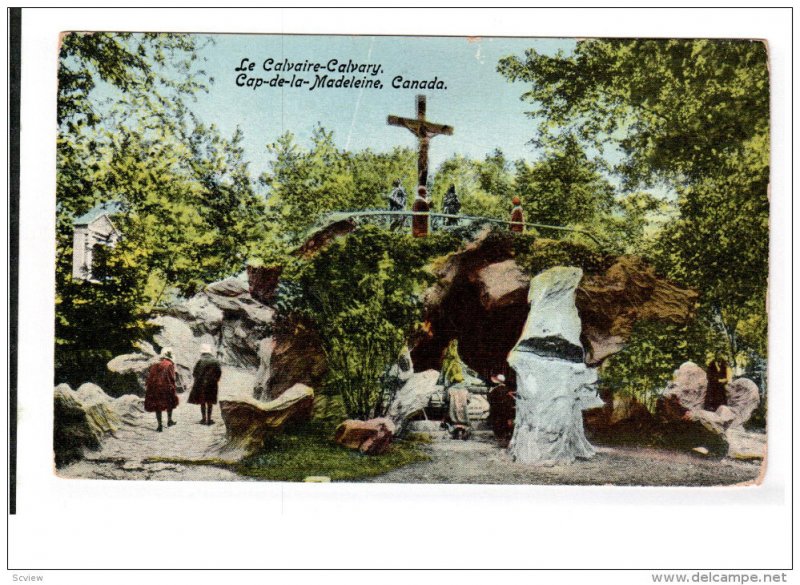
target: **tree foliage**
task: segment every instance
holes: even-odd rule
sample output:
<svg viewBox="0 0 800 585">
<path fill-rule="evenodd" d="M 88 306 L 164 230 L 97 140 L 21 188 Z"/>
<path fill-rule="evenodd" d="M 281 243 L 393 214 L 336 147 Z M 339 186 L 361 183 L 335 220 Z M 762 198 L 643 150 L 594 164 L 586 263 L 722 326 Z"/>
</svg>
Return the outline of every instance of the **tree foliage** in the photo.
<svg viewBox="0 0 800 585">
<path fill-rule="evenodd" d="M 268 190 L 268 211 L 275 227 L 274 240 L 298 243 L 311 227 L 331 211 L 381 209 L 387 208 L 387 197 L 394 179 L 400 179 L 408 194 L 413 194 L 416 177 L 416 156 L 410 149 L 397 148 L 387 153 L 379 153 L 369 150 L 353 153 L 336 147 L 333 133 L 318 125 L 312 133 L 310 149 L 303 149 L 289 131 L 266 148 L 272 157 L 269 172 L 262 174 L 260 181 Z"/>
<path fill-rule="evenodd" d="M 299 325 L 311 326 L 319 333 L 327 360 L 329 372 L 325 383 L 325 392 L 342 395 L 349 417 L 365 419 L 381 415 L 386 406 L 381 381 L 387 369 L 394 364 L 421 320 L 421 293 L 433 278 L 423 268 L 431 258 L 453 249 L 458 244 L 450 234 L 440 233 L 420 241 L 407 234 L 390 232 L 374 226 L 364 226 L 359 230 L 333 242 L 313 257 L 288 266 L 278 293 L 279 321 L 277 326 L 291 330 Z"/>
<path fill-rule="evenodd" d="M 546 148 L 568 134 L 576 137 L 587 146 L 620 154 L 613 170 L 627 190 L 665 184 L 677 194 L 676 212 L 647 249 L 665 275 L 702 293 L 701 317 L 709 330 L 717 329 L 727 336 L 729 360 L 740 358 L 742 350 L 766 346 L 765 330 L 753 324 L 766 322 L 763 316 L 768 269 L 769 83 L 766 47 L 760 42 L 729 40 L 643 40 L 617 39 L 580 41 L 572 54 L 545 55 L 529 49 L 522 58 L 510 56 L 501 60 L 497 69 L 509 80 L 531 83 L 522 98 L 534 105 L 530 115 L 537 120 L 534 142 Z M 738 341 L 747 338 L 748 348 L 740 347 Z"/>
<path fill-rule="evenodd" d="M 203 284 L 242 269 L 261 224 L 262 199 L 255 193 L 241 146 L 241 132 L 226 140 L 215 127 L 202 125 L 186 108 L 184 100 L 203 87 L 208 78 L 196 66 L 197 37 L 180 35 L 70 34 L 63 39 L 59 94 L 59 131 L 57 157 L 57 380 L 82 375 L 80 355 L 90 350 L 117 353 L 131 349 L 134 342 L 145 334 L 148 314 L 167 293 L 190 294 Z M 108 254 L 106 274 L 98 281 L 72 281 L 71 269 L 73 219 L 97 204 L 113 200 L 121 203 L 123 211 L 111 218 L 124 236 Z M 96 359 L 83 367 L 98 367 Z"/>
</svg>

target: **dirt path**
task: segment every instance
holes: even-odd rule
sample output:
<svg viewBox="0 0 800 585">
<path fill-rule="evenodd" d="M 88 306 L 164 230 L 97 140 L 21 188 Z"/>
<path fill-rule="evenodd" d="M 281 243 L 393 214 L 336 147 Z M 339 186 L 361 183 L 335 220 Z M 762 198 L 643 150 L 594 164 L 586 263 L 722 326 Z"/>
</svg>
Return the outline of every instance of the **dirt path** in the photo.
<svg viewBox="0 0 800 585">
<path fill-rule="evenodd" d="M 644 485 L 648 486 L 669 485 L 692 486 L 727 485 L 752 481 L 760 474 L 760 462 L 704 459 L 686 454 L 647 448 L 597 447 L 598 454 L 590 460 L 567 465 L 556 465 L 549 467 L 524 465 L 513 462 L 508 454 L 491 440 L 473 440 L 467 441 L 445 440 L 431 443 L 424 446 L 432 460 L 413 464 L 364 481 L 387 483 L 464 483 L 564 485 Z"/>
<path fill-rule="evenodd" d="M 582 485 L 612 484 L 619 485 L 727 485 L 752 481 L 759 476 L 761 462 L 705 459 L 698 456 L 646 448 L 598 447 L 598 454 L 591 460 L 549 467 L 516 464 L 489 436 L 480 436 L 469 441 L 439 440 L 421 446 L 430 456 L 430 461 L 412 464 L 363 481 L 395 483 L 454 483 Z M 58 475 L 67 478 L 158 480 L 198 480 L 221 481 L 250 480 L 227 468 L 208 464 L 175 463 L 164 459 L 198 463 L 219 457 L 219 448 L 224 444 L 225 430 L 217 406 L 214 413 L 215 425 L 199 425 L 200 415 L 199 406 L 187 404 L 188 392 L 180 396 L 180 406 L 173 412 L 177 425 L 156 433 L 155 416 L 151 413 L 138 412 L 102 443 L 100 451 L 86 452 L 86 459 L 60 469 Z M 220 386 L 220 399 L 251 394 L 252 374 L 231 369 L 224 371 Z"/>
<path fill-rule="evenodd" d="M 70 478 L 161 480 L 201 480 L 224 481 L 248 479 L 230 470 L 210 465 L 197 465 L 157 461 L 161 459 L 178 459 L 186 461 L 201 461 L 218 457 L 218 449 L 224 444 L 225 426 L 221 419 L 218 406 L 214 407 L 213 418 L 215 424 L 209 426 L 200 424 L 201 415 L 199 405 L 187 404 L 188 392 L 179 395 L 180 403 L 173 413 L 173 418 L 177 424 L 171 427 L 166 426 L 166 413 L 163 414 L 164 432 L 156 432 L 157 423 L 153 413 L 138 413 L 124 424 L 111 436 L 105 439 L 99 451 L 87 451 L 85 460 L 69 465 L 58 471 L 59 476 Z M 220 399 L 249 395 L 253 384 L 252 374 L 231 369 L 225 369 L 220 382 Z"/>
</svg>

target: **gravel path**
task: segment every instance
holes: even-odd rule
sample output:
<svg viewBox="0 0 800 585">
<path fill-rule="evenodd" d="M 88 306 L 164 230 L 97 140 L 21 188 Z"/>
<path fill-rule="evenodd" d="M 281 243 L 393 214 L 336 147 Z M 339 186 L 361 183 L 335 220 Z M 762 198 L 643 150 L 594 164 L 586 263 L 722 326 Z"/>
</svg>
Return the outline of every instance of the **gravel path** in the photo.
<svg viewBox="0 0 800 585">
<path fill-rule="evenodd" d="M 598 453 L 594 458 L 569 465 L 556 465 L 548 467 L 526 465 L 513 462 L 507 452 L 491 440 L 472 440 L 468 441 L 444 440 L 427 444 L 423 447 L 431 457 L 430 461 L 416 463 L 364 481 L 394 483 L 458 483 L 565 485 L 592 485 L 695 486 L 728 485 L 754 481 L 760 473 L 761 463 L 726 459 L 718 460 L 702 458 L 686 454 L 647 448 L 617 447 L 597 447 Z"/>
<path fill-rule="evenodd" d="M 483 433 L 469 441 L 439 440 L 420 446 L 430 455 L 430 460 L 409 465 L 376 477 L 366 478 L 364 482 L 410 483 L 451 483 L 589 485 L 675 485 L 690 486 L 723 485 L 751 482 L 760 475 L 761 461 L 715 460 L 687 454 L 647 448 L 619 447 L 598 447 L 598 454 L 591 460 L 548 467 L 517 464 L 492 438 Z M 251 480 L 223 466 L 201 464 L 210 459 L 220 459 L 219 448 L 224 444 L 225 429 L 216 407 L 214 414 L 216 424 L 209 426 L 200 424 L 199 406 L 187 404 L 188 393 L 184 393 L 173 415 L 178 425 L 156 432 L 155 416 L 151 413 L 138 413 L 105 441 L 99 451 L 86 453 L 86 459 L 58 470 L 58 475 L 65 478 L 109 479 L 239 481 Z M 252 373 L 228 369 L 223 374 L 220 399 L 249 395 L 252 387 Z M 177 463 L 157 459 L 171 459 L 197 463 Z"/>
<path fill-rule="evenodd" d="M 157 480 L 198 480 L 225 481 L 249 479 L 223 467 L 155 461 L 162 458 L 199 462 L 210 459 L 219 459 L 219 448 L 224 445 L 225 426 L 220 417 L 219 407 L 215 406 L 212 416 L 215 424 L 209 426 L 200 424 L 201 415 L 199 405 L 187 404 L 188 392 L 179 395 L 180 404 L 173 412 L 173 418 L 177 424 L 171 427 L 166 426 L 166 413 L 163 414 L 164 432 L 156 432 L 157 423 L 153 413 L 140 413 L 123 425 L 111 436 L 105 439 L 99 451 L 86 451 L 86 459 L 58 470 L 58 476 L 68 478 Z M 225 368 L 220 384 L 220 400 L 250 394 L 253 383 L 253 375 L 248 372 Z"/>
</svg>

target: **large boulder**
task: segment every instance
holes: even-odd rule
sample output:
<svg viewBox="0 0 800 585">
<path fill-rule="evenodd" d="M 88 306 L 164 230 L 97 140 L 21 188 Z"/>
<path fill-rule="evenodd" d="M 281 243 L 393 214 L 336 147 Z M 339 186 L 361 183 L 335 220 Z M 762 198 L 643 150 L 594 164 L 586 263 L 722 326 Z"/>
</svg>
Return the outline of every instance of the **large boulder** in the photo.
<svg viewBox="0 0 800 585">
<path fill-rule="evenodd" d="M 514 260 L 509 259 L 502 262 L 491 264 L 477 271 L 475 281 L 479 288 L 481 306 L 490 311 L 504 307 L 525 303 L 530 282 L 530 278 L 521 270 Z"/>
<path fill-rule="evenodd" d="M 109 405 L 120 421 L 125 424 L 135 426 L 143 424 L 142 416 L 145 412 L 143 398 L 132 394 L 127 394 L 113 400 Z M 149 427 L 150 421 L 148 418 L 147 424 Z"/>
<path fill-rule="evenodd" d="M 155 361 L 157 354 L 151 344 L 141 341 L 136 344 L 139 350 L 137 353 L 123 354 L 115 357 L 107 363 L 107 368 L 111 373 L 116 374 L 122 379 L 133 378 L 128 385 L 132 386 L 129 391 L 143 394 L 149 366 Z"/>
<path fill-rule="evenodd" d="M 294 254 L 303 257 L 311 257 L 336 239 L 344 236 L 354 231 L 357 227 L 356 222 L 351 218 L 347 218 L 336 221 L 334 221 L 310 234 L 302 245 L 295 250 Z"/>
<path fill-rule="evenodd" d="M 294 331 L 276 333 L 270 342 L 262 341 L 259 348 L 260 363 L 254 389 L 254 397 L 261 400 L 273 400 L 295 384 L 302 384 L 313 387 L 318 387 L 327 371 L 327 367 L 319 336 L 315 330 L 308 327 L 298 326 Z"/>
<path fill-rule="evenodd" d="M 530 277 L 567 259 L 569 245 L 549 240 L 537 240 L 528 252 L 538 254 L 539 260 L 527 264 L 518 257 L 514 237 L 494 230 L 485 230 L 462 249 L 443 258 L 431 268 L 437 282 L 425 292 L 425 326 L 414 342 L 412 357 L 417 370 L 440 369 L 442 353 L 452 339 L 458 339 L 459 352 L 464 362 L 484 379 L 507 370 L 506 357 L 519 338 L 528 314 L 527 297 Z M 579 265 L 585 273 L 575 292 L 575 302 L 581 322 L 581 339 L 587 365 L 599 365 L 605 358 L 621 349 L 629 338 L 634 322 L 646 319 L 682 323 L 692 317 L 698 296 L 695 292 L 676 287 L 657 276 L 653 268 L 639 258 L 628 256 L 603 258 L 586 252 L 587 260 Z"/>
<path fill-rule="evenodd" d="M 235 277 L 230 277 L 210 284 L 205 287 L 205 292 L 213 295 L 217 295 L 225 297 L 238 297 L 249 292 L 249 286 L 247 282 Z"/>
<path fill-rule="evenodd" d="M 226 427 L 227 444 L 224 451 L 238 450 L 244 453 L 251 453 L 261 448 L 268 436 L 278 433 L 289 423 L 305 421 L 309 419 L 313 410 L 314 394 L 313 388 L 300 384 L 295 384 L 276 399 L 269 402 L 264 402 L 248 397 L 231 400 L 223 400 L 219 402 L 221 415 Z"/>
<path fill-rule="evenodd" d="M 223 364 L 234 368 L 255 369 L 259 366 L 259 345 L 268 334 L 274 315 L 274 310 L 253 298 L 249 292 L 248 283 L 240 278 L 229 278 L 209 284 L 205 289 L 188 299 L 174 304 L 149 322 L 158 329 L 152 339 L 159 348 L 172 346 L 178 375 L 179 391 L 189 389 L 192 383 L 192 371 L 200 355 L 202 344 L 208 344 L 215 348 L 218 356 Z M 157 354 L 152 345 L 146 342 L 139 342 L 139 352 L 117 356 L 108 363 L 109 370 L 120 375 L 134 375 L 143 392 L 148 368 Z"/>
<path fill-rule="evenodd" d="M 729 383 L 726 388 L 726 398 L 727 406 L 735 413 L 735 418 L 731 425 L 732 428 L 742 428 L 745 422 L 749 420 L 753 413 L 760 403 L 760 395 L 758 387 L 753 381 L 747 378 L 738 378 Z"/>
<path fill-rule="evenodd" d="M 688 410 L 703 410 L 707 387 L 707 379 L 706 372 L 699 366 L 691 361 L 687 361 L 674 371 L 672 380 L 668 384 L 666 388 L 662 393 L 662 397 L 674 396 L 682 407 Z"/>
<path fill-rule="evenodd" d="M 410 418 L 421 413 L 430 403 L 432 397 L 441 397 L 444 388 L 438 384 L 439 372 L 435 370 L 428 370 L 423 372 L 413 374 L 396 394 L 386 413 L 386 417 L 393 422 L 397 431 L 401 431 Z"/>
<path fill-rule="evenodd" d="M 394 423 L 386 418 L 378 418 L 365 421 L 349 419 L 341 423 L 336 429 L 334 441 L 343 446 L 353 449 L 357 449 L 365 454 L 381 454 L 387 449 L 396 430 Z"/>
<path fill-rule="evenodd" d="M 749 432 L 739 427 L 732 427 L 726 432 L 726 436 L 729 446 L 727 455 L 729 458 L 741 460 L 762 460 L 766 458 L 767 448 L 767 439 L 765 433 Z"/>
<path fill-rule="evenodd" d="M 729 447 L 726 432 L 735 418 L 734 412 L 724 405 L 712 412 L 701 409 L 689 409 L 682 404 L 678 395 L 674 394 L 669 394 L 658 398 L 655 415 L 659 423 L 659 436 L 663 445 L 670 448 L 690 451 L 699 447 L 704 448 L 712 455 L 720 457 L 727 455 Z"/>
<path fill-rule="evenodd" d="M 581 268 L 559 266 L 544 271 L 531 280 L 529 295 L 530 309 L 522 334 L 509 355 L 508 362 L 516 373 L 517 385 L 515 426 L 508 450 L 514 460 L 522 463 L 537 464 L 567 463 L 592 457 L 596 452 L 585 436 L 582 411 L 602 406 L 602 402 L 593 387 L 597 380 L 597 370 L 586 366 L 580 339 L 581 323 L 575 303 L 575 292 L 582 278 Z"/>
<path fill-rule="evenodd" d="M 656 275 L 655 269 L 637 256 L 621 256 L 602 273 L 586 274 L 576 292 L 576 303 L 582 322 L 587 364 L 598 365 L 607 357 L 619 350 L 630 335 L 637 320 L 654 320 L 673 323 L 684 323 L 693 316 L 698 297 L 695 291 L 679 288 Z"/>
<path fill-rule="evenodd" d="M 219 334 L 224 317 L 223 312 L 217 305 L 213 303 L 208 295 L 204 293 L 200 293 L 184 302 L 173 305 L 167 309 L 167 313 L 188 323 L 194 332 L 199 335 L 208 334 L 215 336 Z"/>
<path fill-rule="evenodd" d="M 99 449 L 103 438 L 117 429 L 121 421 L 117 415 L 110 407 L 111 399 L 100 388 L 93 384 L 84 384 L 78 391 L 74 391 L 66 384 L 60 384 L 54 388 L 54 450 L 56 467 L 60 467 L 83 458 L 85 449 L 95 450 Z"/>
</svg>

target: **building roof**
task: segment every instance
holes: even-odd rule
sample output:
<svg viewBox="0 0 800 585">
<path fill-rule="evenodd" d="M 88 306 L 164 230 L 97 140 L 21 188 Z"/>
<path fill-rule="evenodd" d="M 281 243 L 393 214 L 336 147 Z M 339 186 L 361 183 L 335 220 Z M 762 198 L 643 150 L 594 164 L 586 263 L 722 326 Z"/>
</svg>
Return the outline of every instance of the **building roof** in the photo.
<svg viewBox="0 0 800 585">
<path fill-rule="evenodd" d="M 110 216 L 119 213 L 123 211 L 123 206 L 121 202 L 117 201 L 107 201 L 94 207 L 84 214 L 73 221 L 73 225 L 78 226 L 88 225 L 104 215 Z"/>
</svg>

